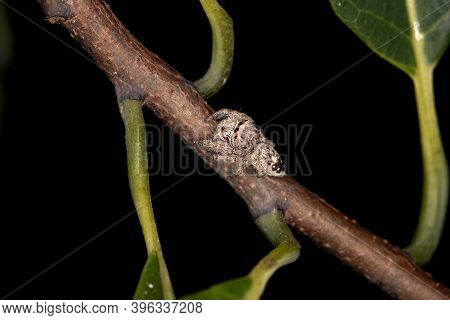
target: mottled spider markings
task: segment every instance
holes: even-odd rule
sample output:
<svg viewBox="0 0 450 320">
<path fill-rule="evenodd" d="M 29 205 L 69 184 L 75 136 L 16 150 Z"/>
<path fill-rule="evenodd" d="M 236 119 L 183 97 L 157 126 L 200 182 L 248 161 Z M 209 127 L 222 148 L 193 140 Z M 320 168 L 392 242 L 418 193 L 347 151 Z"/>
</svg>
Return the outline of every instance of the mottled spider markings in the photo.
<svg viewBox="0 0 450 320">
<path fill-rule="evenodd" d="M 258 176 L 285 176 L 285 168 L 281 158 L 274 148 L 274 143 L 266 138 L 256 126 L 253 120 L 249 116 L 231 109 L 220 109 L 205 120 L 208 121 L 218 121 L 217 126 L 211 138 L 198 141 L 195 143 L 219 162 L 230 163 L 237 167 L 234 173 L 238 175 L 248 174 L 249 169 L 253 169 Z"/>
</svg>

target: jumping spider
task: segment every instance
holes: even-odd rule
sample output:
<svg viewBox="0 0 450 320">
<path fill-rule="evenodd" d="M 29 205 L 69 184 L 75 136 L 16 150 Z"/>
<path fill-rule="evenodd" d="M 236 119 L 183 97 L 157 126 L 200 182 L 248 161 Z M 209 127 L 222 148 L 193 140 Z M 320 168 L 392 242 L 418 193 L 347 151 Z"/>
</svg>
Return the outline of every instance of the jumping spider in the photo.
<svg viewBox="0 0 450 320">
<path fill-rule="evenodd" d="M 211 138 L 196 142 L 204 150 L 213 156 L 213 158 L 219 162 L 230 163 L 236 166 L 235 174 L 240 175 L 246 174 L 251 167 L 259 177 L 264 176 L 285 176 L 284 166 L 280 156 L 274 148 L 274 143 L 266 138 L 256 126 L 253 120 L 245 114 L 229 109 L 222 109 L 209 116 L 206 121 L 216 120 L 218 124 Z"/>
</svg>

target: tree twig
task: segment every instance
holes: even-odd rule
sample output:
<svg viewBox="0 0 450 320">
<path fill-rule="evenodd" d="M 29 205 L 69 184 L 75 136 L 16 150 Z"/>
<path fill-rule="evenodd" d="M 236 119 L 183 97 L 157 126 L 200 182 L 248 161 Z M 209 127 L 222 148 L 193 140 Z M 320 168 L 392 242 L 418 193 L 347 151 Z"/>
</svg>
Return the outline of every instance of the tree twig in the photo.
<svg viewBox="0 0 450 320">
<path fill-rule="evenodd" d="M 102 0 L 40 0 L 48 21 L 64 25 L 89 53 L 114 84 L 119 102 L 125 99 L 141 99 L 190 146 L 201 156 L 210 162 L 206 153 L 192 143 L 207 136 L 214 130 L 214 125 L 204 120 L 211 114 L 212 110 L 196 91 L 193 85 L 157 56 L 145 48 L 120 22 Z M 300 185 L 291 177 L 280 178 L 270 177 L 259 178 L 251 176 L 228 176 L 221 168 L 215 167 L 216 171 L 228 182 L 247 204 L 252 215 L 255 219 L 276 209 L 283 211 L 285 220 L 292 227 L 313 239 L 316 244 L 325 249 L 395 297 L 409 299 L 450 299 L 450 292 L 446 287 L 434 280 L 411 261 L 401 250 L 363 228 L 318 197 Z"/>
</svg>

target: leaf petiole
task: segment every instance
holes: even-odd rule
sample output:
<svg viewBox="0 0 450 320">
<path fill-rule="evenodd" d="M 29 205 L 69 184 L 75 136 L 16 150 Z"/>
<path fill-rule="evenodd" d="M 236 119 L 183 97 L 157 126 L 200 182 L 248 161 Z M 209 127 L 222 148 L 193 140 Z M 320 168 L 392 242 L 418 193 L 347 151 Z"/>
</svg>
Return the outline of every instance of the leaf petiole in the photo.
<svg viewBox="0 0 450 320">
<path fill-rule="evenodd" d="M 209 98 L 215 95 L 223 86 L 226 82 L 230 74 L 232 68 L 234 51 L 234 39 L 233 22 L 231 18 L 223 8 L 218 4 L 217 0 L 199 0 L 208 18 L 212 32 L 212 53 L 211 62 L 208 70 L 201 78 L 194 82 L 194 84 L 202 97 Z"/>
<path fill-rule="evenodd" d="M 439 129 L 438 119 L 436 114 L 433 87 L 433 68 L 424 65 L 423 68 L 418 68 L 417 75 L 413 76 L 419 121 L 423 164 L 423 189 L 421 209 L 418 224 L 414 236 L 410 245 L 405 249 L 419 265 L 424 265 L 430 260 L 439 243 L 446 215 L 448 196 L 448 166 L 441 140 Z"/>
<path fill-rule="evenodd" d="M 189 299 L 193 300 L 206 299 L 259 299 L 263 293 L 266 286 L 271 276 L 281 267 L 292 262 L 296 261 L 300 253 L 300 246 L 288 227 L 283 220 L 282 214 L 275 210 L 259 217 L 255 222 L 261 230 L 275 247 L 272 251 L 268 254 L 245 276 L 233 279 L 217 284 L 199 292 L 182 297 L 182 299 Z"/>
<path fill-rule="evenodd" d="M 142 102 L 138 100 L 125 100 L 119 105 L 121 115 L 125 125 L 128 173 L 130 188 L 135 207 L 141 224 L 148 254 L 149 257 L 141 277 L 135 296 L 136 299 L 174 299 L 174 295 L 169 275 L 164 259 L 159 239 L 151 201 L 148 171 L 147 144 L 145 124 L 142 107 Z"/>
</svg>

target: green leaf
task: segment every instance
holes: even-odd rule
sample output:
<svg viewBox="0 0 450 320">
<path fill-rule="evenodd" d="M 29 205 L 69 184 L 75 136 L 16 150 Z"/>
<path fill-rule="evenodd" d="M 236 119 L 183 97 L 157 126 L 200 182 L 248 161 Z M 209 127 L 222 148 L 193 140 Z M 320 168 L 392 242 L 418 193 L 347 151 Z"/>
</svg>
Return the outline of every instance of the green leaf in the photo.
<svg viewBox="0 0 450 320">
<path fill-rule="evenodd" d="M 424 173 L 422 204 L 418 225 L 412 242 L 406 249 L 418 264 L 423 265 L 430 260 L 439 242 L 444 223 L 448 200 L 448 167 L 441 140 L 435 107 L 433 83 L 433 70 L 448 46 L 450 41 L 450 0 L 329 0 L 338 17 L 352 30 L 376 53 L 408 74 L 413 79 L 419 119 Z"/>
<path fill-rule="evenodd" d="M 256 223 L 276 248 L 274 249 L 257 264 L 248 275 L 220 283 L 202 291 L 182 297 L 182 299 L 197 300 L 204 300 L 219 299 L 224 300 L 259 299 L 261 296 L 271 276 L 281 267 L 297 260 L 300 252 L 300 246 L 293 236 L 288 227 L 284 222 L 281 214 L 277 212 L 272 212 L 262 216 L 256 220 Z"/>
<path fill-rule="evenodd" d="M 174 295 L 168 271 L 164 259 L 159 239 L 151 201 L 150 189 L 148 173 L 147 143 L 145 125 L 142 108 L 142 101 L 136 100 L 125 100 L 119 105 L 122 118 L 125 126 L 127 155 L 128 173 L 130 188 L 134 203 L 142 229 L 146 245 L 148 255 L 148 259 L 143 271 L 141 277 L 135 296 L 141 299 L 174 299 Z"/>
<path fill-rule="evenodd" d="M 430 66 L 435 66 L 449 44 L 450 38 L 450 0 L 330 0 L 331 5 L 339 18 L 374 51 L 382 57 L 410 75 L 416 75 L 419 64 L 426 64 Z"/>
<path fill-rule="evenodd" d="M 213 286 L 205 290 L 189 295 L 182 297 L 182 299 L 197 300 L 238 300 L 259 299 L 264 291 L 268 281 L 275 271 L 287 264 L 294 262 L 299 257 L 299 247 L 294 247 L 288 244 L 283 244 L 273 250 L 259 262 L 253 270 L 246 276 L 226 281 Z"/>
<path fill-rule="evenodd" d="M 230 74 L 232 68 L 234 51 L 234 39 L 233 22 L 231 18 L 223 8 L 219 4 L 216 0 L 199 0 L 208 18 L 212 32 L 212 53 L 211 62 L 209 68 L 202 78 L 194 82 L 194 84 L 201 95 L 205 98 L 209 98 L 216 94 L 223 86 L 226 82 Z"/>
<path fill-rule="evenodd" d="M 160 269 L 160 265 L 159 261 L 158 256 L 154 251 L 149 256 L 141 274 L 138 286 L 135 292 L 133 299 L 140 300 L 161 300 L 165 299 L 163 285 L 161 280 Z"/>
<path fill-rule="evenodd" d="M 180 299 L 189 300 L 240 300 L 245 299 L 247 293 L 250 289 L 252 285 L 252 279 L 248 276 L 242 277 L 226 281 L 222 283 L 213 286 L 205 290 L 192 294 L 184 296 Z"/>
</svg>

